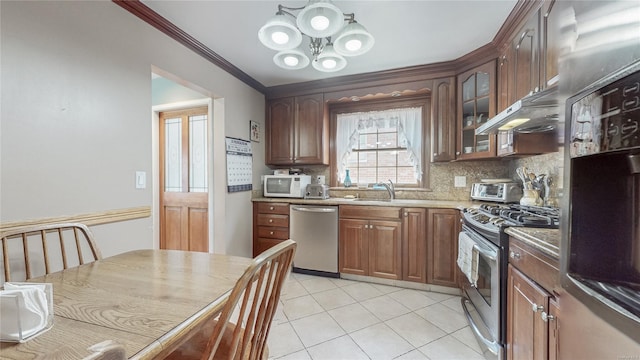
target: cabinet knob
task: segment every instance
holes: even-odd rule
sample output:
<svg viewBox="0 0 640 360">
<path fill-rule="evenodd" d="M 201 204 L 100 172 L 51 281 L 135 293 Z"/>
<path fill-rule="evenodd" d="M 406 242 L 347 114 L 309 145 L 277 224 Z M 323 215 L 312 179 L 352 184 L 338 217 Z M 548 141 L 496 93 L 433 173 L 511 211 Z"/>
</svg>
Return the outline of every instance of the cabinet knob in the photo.
<svg viewBox="0 0 640 360">
<path fill-rule="evenodd" d="M 404 212 L 404 217 L 408 217 L 408 212 Z"/>
<path fill-rule="evenodd" d="M 276 207 L 270 206 L 269 210 L 271 210 L 271 211 L 275 209 L 275 208 Z"/>
<path fill-rule="evenodd" d="M 540 311 L 544 310 L 544 306 L 536 304 L 537 303 L 533 303 L 532 306 L 532 311 L 535 313 L 539 311 Z"/>
<path fill-rule="evenodd" d="M 543 311 L 541 314 L 541 317 L 544 322 L 554 321 L 555 320 L 555 316 L 549 314 Z"/>
<path fill-rule="evenodd" d="M 521 256 L 520 254 L 513 251 L 510 251 L 510 258 L 518 260 L 518 258 L 519 260 Z"/>
<path fill-rule="evenodd" d="M 437 155 L 437 153 L 433 153 L 433 157 L 436 157 Z"/>
<path fill-rule="evenodd" d="M 272 231 L 270 231 L 270 235 L 274 235 L 274 232 Z"/>
<path fill-rule="evenodd" d="M 458 150 L 456 153 L 456 155 L 460 155 L 461 154 Z"/>
<path fill-rule="evenodd" d="M 269 223 L 273 223 L 273 219 L 269 219 L 268 223 L 269 221 Z"/>
</svg>

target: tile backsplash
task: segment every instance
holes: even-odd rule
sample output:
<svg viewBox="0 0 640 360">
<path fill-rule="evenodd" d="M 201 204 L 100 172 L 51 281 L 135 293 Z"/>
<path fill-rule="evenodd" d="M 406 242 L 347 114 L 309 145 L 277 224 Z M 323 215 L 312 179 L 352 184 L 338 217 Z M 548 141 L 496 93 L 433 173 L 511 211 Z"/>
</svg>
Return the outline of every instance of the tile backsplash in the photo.
<svg viewBox="0 0 640 360">
<path fill-rule="evenodd" d="M 509 158 L 503 159 L 480 161 L 465 161 L 442 163 L 430 163 L 430 189 L 396 189 L 396 198 L 430 200 L 459 200 L 466 201 L 470 199 L 471 184 L 482 179 L 503 178 L 508 178 L 518 182 L 519 180 L 514 170 L 518 167 L 524 166 L 536 174 L 544 173 L 553 178 L 554 189 L 561 196 L 563 164 L 563 149 L 559 148 L 558 152 L 554 153 L 513 159 Z M 358 188 L 357 184 L 349 188 L 331 187 L 330 192 L 331 197 L 342 197 L 346 195 L 356 195 L 369 198 L 377 198 L 387 195 L 379 190 L 363 189 Z M 319 176 L 324 176 L 328 184 L 330 177 L 329 166 L 310 166 L 303 169 L 305 174 L 311 175 L 314 180 Z M 464 177 L 465 187 L 456 187 L 454 181 L 456 177 Z"/>
</svg>

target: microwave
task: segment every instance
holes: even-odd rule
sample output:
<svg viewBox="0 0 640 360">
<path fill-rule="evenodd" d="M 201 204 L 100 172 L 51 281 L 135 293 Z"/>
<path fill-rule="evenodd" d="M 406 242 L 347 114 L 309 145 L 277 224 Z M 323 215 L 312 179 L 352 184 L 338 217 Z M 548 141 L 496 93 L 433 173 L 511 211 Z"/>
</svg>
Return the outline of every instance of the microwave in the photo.
<svg viewBox="0 0 640 360">
<path fill-rule="evenodd" d="M 306 192 L 307 185 L 311 184 L 311 175 L 264 175 L 264 197 L 271 197 L 296 198 L 303 198 Z"/>
</svg>

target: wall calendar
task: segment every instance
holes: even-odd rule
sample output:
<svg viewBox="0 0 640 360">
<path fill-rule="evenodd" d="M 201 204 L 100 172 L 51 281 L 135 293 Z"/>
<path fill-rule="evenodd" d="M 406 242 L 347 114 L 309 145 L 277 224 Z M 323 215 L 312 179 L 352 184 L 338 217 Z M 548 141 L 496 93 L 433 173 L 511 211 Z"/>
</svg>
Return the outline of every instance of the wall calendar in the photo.
<svg viewBox="0 0 640 360">
<path fill-rule="evenodd" d="M 248 191 L 252 190 L 252 155 L 251 142 L 235 138 L 226 137 L 226 151 L 227 173 L 227 192 L 233 192 Z"/>
</svg>

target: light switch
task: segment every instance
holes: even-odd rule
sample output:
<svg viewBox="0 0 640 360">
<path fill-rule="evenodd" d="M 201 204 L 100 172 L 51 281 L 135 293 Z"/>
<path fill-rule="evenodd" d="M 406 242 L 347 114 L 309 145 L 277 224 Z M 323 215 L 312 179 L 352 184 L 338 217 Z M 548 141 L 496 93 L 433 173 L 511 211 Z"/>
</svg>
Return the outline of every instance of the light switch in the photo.
<svg viewBox="0 0 640 360">
<path fill-rule="evenodd" d="M 142 189 L 146 188 L 146 172 L 142 171 L 136 171 L 136 176 L 135 180 L 136 184 L 136 189 Z"/>
<path fill-rule="evenodd" d="M 466 176 L 455 176 L 454 179 L 454 187 L 466 187 Z"/>
</svg>

